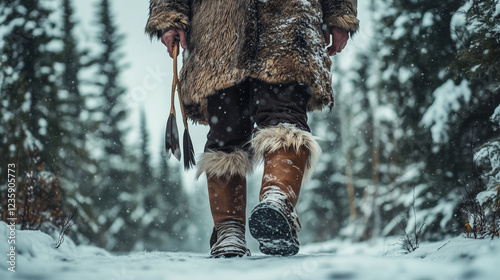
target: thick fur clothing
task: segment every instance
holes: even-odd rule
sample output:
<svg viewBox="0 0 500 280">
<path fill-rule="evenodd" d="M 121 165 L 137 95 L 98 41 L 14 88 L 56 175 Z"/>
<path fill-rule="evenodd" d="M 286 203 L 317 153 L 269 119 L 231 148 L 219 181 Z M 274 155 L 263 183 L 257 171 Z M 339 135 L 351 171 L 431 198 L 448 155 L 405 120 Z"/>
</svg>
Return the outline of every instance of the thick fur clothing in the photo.
<svg viewBox="0 0 500 280">
<path fill-rule="evenodd" d="M 357 0 L 192 0 L 150 0 L 150 14 L 145 31 L 152 37 L 160 38 L 165 31 L 173 28 L 185 30 L 187 34 L 187 47 L 183 55 L 183 66 L 180 73 L 182 99 L 188 116 L 192 121 L 207 124 L 206 97 L 212 95 L 217 91 L 240 83 L 248 79 L 257 79 L 269 83 L 291 84 L 295 83 L 309 86 L 311 95 L 307 110 L 317 110 L 333 105 L 333 92 L 331 84 L 331 61 L 325 52 L 324 28 L 338 27 L 352 34 L 357 31 L 359 24 L 357 17 Z"/>
</svg>

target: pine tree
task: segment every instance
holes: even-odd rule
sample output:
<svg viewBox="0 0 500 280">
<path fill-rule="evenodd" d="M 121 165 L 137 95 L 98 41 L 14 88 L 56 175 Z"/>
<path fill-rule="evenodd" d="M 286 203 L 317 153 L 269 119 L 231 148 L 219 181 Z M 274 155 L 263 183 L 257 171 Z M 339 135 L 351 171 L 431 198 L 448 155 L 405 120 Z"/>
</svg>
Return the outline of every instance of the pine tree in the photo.
<svg viewBox="0 0 500 280">
<path fill-rule="evenodd" d="M 140 132 L 139 137 L 139 154 L 133 164 L 137 165 L 136 172 L 132 175 L 131 184 L 133 187 L 127 188 L 129 198 L 122 202 L 128 205 L 127 210 L 128 214 L 123 216 L 125 225 L 120 236 L 125 238 L 129 241 L 127 245 L 123 244 L 119 247 L 126 250 L 141 250 L 148 249 L 150 250 L 159 249 L 161 245 L 156 242 L 155 238 L 154 225 L 158 223 L 158 214 L 160 213 L 161 205 L 157 205 L 158 189 L 154 182 L 151 164 L 151 157 L 149 149 L 150 144 L 146 116 L 142 107 L 140 113 L 139 128 Z"/>
<path fill-rule="evenodd" d="M 2 162 L 18 162 L 20 174 L 26 170 L 26 154 L 37 146 L 44 170 L 55 174 L 61 181 L 61 185 L 67 195 L 65 199 L 74 204 L 79 204 L 74 199 L 75 184 L 86 179 L 88 174 L 82 171 L 91 161 L 84 144 L 77 139 L 78 129 L 83 125 L 78 115 L 84 105 L 84 101 L 79 91 L 77 74 L 81 67 L 77 65 L 68 66 L 68 58 L 77 60 L 80 55 L 76 50 L 76 41 L 72 34 L 73 26 L 71 8 L 68 1 L 64 2 L 63 20 L 59 21 L 53 15 L 57 12 L 52 8 L 55 1 L 41 1 L 20 0 L 0 3 L 2 24 L 5 29 L 2 48 L 1 93 L 2 104 L 0 110 L 2 114 L 1 130 L 5 131 L 2 135 L 1 147 Z M 70 78 L 73 84 L 67 82 Z"/>
<path fill-rule="evenodd" d="M 456 59 L 451 66 L 470 80 L 481 80 L 483 85 L 490 84 L 494 85 L 493 89 L 500 84 L 500 65 L 496 62 L 500 60 L 500 42 L 498 41 L 500 21 L 500 13 L 498 10 L 499 0 L 485 0 L 481 1 L 475 0 L 468 0 L 466 4 L 458 13 L 463 13 L 467 24 L 464 26 L 457 26 L 455 30 L 459 48 Z"/>
<path fill-rule="evenodd" d="M 459 12 L 464 14 L 466 24 L 462 26 L 456 26 L 456 40 L 459 45 L 456 58 L 452 63 L 450 68 L 456 72 L 461 76 L 471 81 L 474 89 L 474 94 L 477 98 L 471 102 L 473 105 L 475 114 L 485 113 L 479 119 L 484 120 L 484 117 L 489 114 L 493 117 L 496 108 L 500 108 L 500 66 L 498 62 L 500 59 L 500 42 L 498 38 L 500 35 L 500 21 L 499 0 L 493 0 L 479 1 L 475 0 L 469 0 Z M 497 127 L 500 122 L 500 118 L 496 119 L 492 118 L 492 126 L 487 126 L 489 131 L 482 137 L 477 137 L 483 139 L 489 135 L 495 135 L 493 130 Z M 484 128 L 480 132 L 476 130 L 476 133 L 484 132 Z"/>
<path fill-rule="evenodd" d="M 346 193 L 344 169 L 345 161 L 342 156 L 341 148 L 339 113 L 335 111 L 329 114 L 325 114 L 325 112 L 311 114 L 311 119 L 310 123 L 312 132 L 321 139 L 319 143 L 323 151 L 320 162 L 316 167 L 314 171 L 313 177 L 310 181 L 302 183 L 304 187 L 297 208 L 302 226 L 307 233 L 304 233 L 301 238 L 305 242 L 316 242 L 328 240 L 334 238 L 343 227 L 349 216 L 349 208 L 347 202 L 347 193 Z"/>
<path fill-rule="evenodd" d="M 385 94 L 383 80 L 380 70 L 381 62 L 379 54 L 387 51 L 379 36 L 381 27 L 379 17 L 387 11 L 379 1 L 372 0 L 369 4 L 370 18 L 370 23 L 365 25 L 366 33 L 372 34 L 363 52 L 359 53 L 356 58 L 357 63 L 352 67 L 356 74 L 350 82 L 353 89 L 351 95 L 357 96 L 358 107 L 350 105 L 350 115 L 357 120 L 351 130 L 357 132 L 358 141 L 349 141 L 348 145 L 352 146 L 352 156 L 357 167 L 353 172 L 354 181 L 356 186 L 356 193 L 361 194 L 356 198 L 360 216 L 355 222 L 354 239 L 366 239 L 388 234 L 392 231 L 394 220 L 404 208 L 399 205 L 397 193 L 399 189 L 395 183 L 399 173 L 398 159 L 399 155 L 398 146 L 398 135 L 403 134 L 397 116 L 394 101 L 390 95 Z"/>
<path fill-rule="evenodd" d="M 90 97 L 80 90 L 81 81 L 79 77 L 79 72 L 87 66 L 81 63 L 81 58 L 87 55 L 86 51 L 82 51 L 77 48 L 78 41 L 73 34 L 76 22 L 73 19 L 74 12 L 72 7 L 71 0 L 63 0 L 62 27 L 61 42 L 62 40 L 62 49 L 57 57 L 57 63 L 62 66 L 60 82 L 58 85 L 60 100 L 65 103 L 53 109 L 61 114 L 59 121 L 63 129 L 63 133 L 60 150 L 62 150 L 61 171 L 65 176 L 75 182 L 89 179 L 89 168 L 95 168 L 95 163 L 91 158 L 89 150 L 87 146 L 86 135 L 95 128 L 96 124 L 90 117 L 92 113 L 86 104 L 86 100 Z"/>
<path fill-rule="evenodd" d="M 125 130 L 123 122 L 127 116 L 125 105 L 122 100 L 125 90 L 120 84 L 119 77 L 123 66 L 120 62 L 121 54 L 118 50 L 123 40 L 123 36 L 119 34 L 113 20 L 109 0 L 102 0 L 98 8 L 97 18 L 100 29 L 97 39 L 102 45 L 102 49 L 96 60 L 97 67 L 96 80 L 95 84 L 98 89 L 97 97 L 99 106 L 95 109 L 98 120 L 97 134 L 93 141 L 101 153 L 98 159 L 99 173 L 94 182 L 96 188 L 90 196 L 94 200 L 93 211 L 99 215 L 97 219 L 100 226 L 96 239 L 97 244 L 111 250 L 126 250 L 134 242 L 134 237 L 127 234 L 127 222 L 131 212 L 136 208 L 137 201 L 134 196 L 137 192 L 137 186 L 132 182 L 134 165 L 125 145 Z"/>
<path fill-rule="evenodd" d="M 365 240 L 377 235 L 380 230 L 380 211 L 378 202 L 379 198 L 379 183 L 381 159 L 380 158 L 380 148 L 381 144 L 380 137 L 380 121 L 377 115 L 377 111 L 380 100 L 379 94 L 376 88 L 372 88 L 369 82 L 376 79 L 373 69 L 374 62 L 369 59 L 374 52 L 372 43 L 365 53 L 358 54 L 357 58 L 359 62 L 353 69 L 356 74 L 351 82 L 353 85 L 353 91 L 347 95 L 351 97 L 350 103 L 345 110 L 346 125 L 351 125 L 348 128 L 344 128 L 343 132 L 348 134 L 343 136 L 344 142 L 347 157 L 353 162 L 352 175 L 352 183 L 354 187 L 354 192 L 358 194 L 355 198 L 358 216 L 356 220 L 352 221 L 352 232 L 346 233 L 354 240 Z"/>
<path fill-rule="evenodd" d="M 53 121 L 52 106 L 58 103 L 56 80 L 57 74 L 54 68 L 54 61 L 55 51 L 47 47 L 50 43 L 57 39 L 54 29 L 56 24 L 48 18 L 54 12 L 38 1 L 30 0 L 16 0 L 1 3 L 0 19 L 2 19 L 1 25 L 6 30 L 1 50 L 1 92 L 2 132 L 1 146 L 2 150 L 1 155 L 2 162 L 14 162 L 18 152 L 21 157 L 19 164 L 25 162 L 26 147 L 37 146 L 41 149 L 40 155 L 47 162 L 48 170 L 53 170 L 54 164 L 58 162 L 58 153 L 52 149 L 53 141 L 58 142 L 57 135 L 51 135 L 59 132 L 60 127 Z"/>
<path fill-rule="evenodd" d="M 161 146 L 161 162 L 159 168 L 157 179 L 159 196 L 157 196 L 158 204 L 163 206 L 162 216 L 163 220 L 158 226 L 158 230 L 168 237 L 168 241 L 164 245 L 166 250 L 170 250 L 177 251 L 189 248 L 189 238 L 185 237 L 189 234 L 188 229 L 192 220 L 189 201 L 184 189 L 183 182 L 181 177 L 182 171 L 181 165 L 176 162 L 174 165 L 170 165 L 167 159 L 167 155 L 163 145 Z"/>
<path fill-rule="evenodd" d="M 100 89 L 100 94 L 102 98 L 102 107 L 99 108 L 103 115 L 101 122 L 101 126 L 99 129 L 100 137 L 103 141 L 104 149 L 105 154 L 110 155 L 123 156 L 125 150 L 123 132 L 120 127 L 121 123 L 126 119 L 126 109 L 121 99 L 125 93 L 125 89 L 120 85 L 119 76 L 122 66 L 119 61 L 123 54 L 118 52 L 120 45 L 123 41 L 123 35 L 119 34 L 112 18 L 112 13 L 109 4 L 109 0 L 102 0 L 99 7 L 99 13 L 98 17 L 101 28 L 98 39 L 102 44 L 103 50 L 97 62 L 99 67 L 98 73 L 99 78 L 96 84 Z M 112 178 L 117 180 L 117 177 Z"/>
<path fill-rule="evenodd" d="M 482 229 L 486 235 L 491 236 L 498 235 L 498 225 L 500 221 L 499 208 L 498 183 L 495 177 L 498 173 L 498 159 L 500 135 L 500 66 L 498 62 L 500 58 L 500 43 L 498 39 L 500 34 L 500 0 L 487 0 L 483 1 L 469 0 L 460 11 L 465 20 L 465 25 L 456 27 L 456 36 L 459 47 L 456 58 L 451 66 L 460 76 L 470 80 L 473 91 L 473 96 L 466 110 L 471 113 L 460 115 L 459 121 L 449 126 L 458 126 L 459 130 L 449 137 L 461 137 L 460 133 L 469 132 L 471 144 L 469 158 L 474 160 L 474 165 L 469 179 L 464 187 L 463 202 L 460 209 L 470 217 L 462 217 L 470 221 L 475 234 Z M 479 201 L 477 194 L 484 191 L 489 191 L 494 194 L 489 196 L 485 201 Z M 484 217 L 482 221 L 470 218 L 475 216 Z M 469 207 L 473 205 L 482 207 Z"/>
<path fill-rule="evenodd" d="M 139 170 L 139 181 L 141 185 L 148 186 L 152 184 L 153 178 L 151 163 L 151 155 L 149 149 L 150 140 L 149 139 L 149 135 L 147 127 L 147 122 L 145 113 L 143 108 L 141 108 L 140 117 L 140 133 L 141 137 L 140 142 L 140 153 L 139 157 L 140 161 Z"/>
<path fill-rule="evenodd" d="M 57 58 L 58 62 L 62 66 L 62 70 L 59 87 L 60 94 L 65 102 L 65 105 L 56 109 L 64 112 L 66 116 L 60 120 L 66 131 L 62 142 L 63 158 L 61 163 L 65 190 L 67 191 L 69 203 L 78 206 L 78 214 L 70 234 L 75 241 L 87 243 L 94 238 L 95 232 L 98 227 L 96 214 L 92 206 L 94 201 L 90 200 L 94 188 L 93 174 L 97 168 L 97 161 L 90 155 L 93 147 L 89 142 L 89 135 L 96 130 L 97 124 L 93 119 L 93 113 L 86 103 L 91 97 L 90 92 L 84 92 L 80 89 L 82 84 L 89 81 L 82 80 L 79 76 L 81 71 L 92 65 L 82 63 L 82 59 L 88 58 L 88 51 L 77 48 L 78 42 L 74 33 L 77 23 L 74 19 L 74 12 L 71 0 L 62 0 L 62 32 L 61 37 L 62 49 Z"/>
<path fill-rule="evenodd" d="M 417 210 L 417 223 L 425 223 L 424 228 L 428 237 L 441 238 L 443 233 L 456 231 L 461 223 L 454 218 L 458 212 L 460 185 L 468 175 L 471 167 L 468 160 L 470 136 L 475 127 L 483 126 L 487 117 L 477 104 L 483 103 L 473 84 L 469 84 L 456 76 L 456 72 L 448 71 L 457 50 L 457 45 L 453 38 L 451 22 L 454 15 L 465 2 L 452 0 L 440 1 L 424 0 L 426 1 L 385 1 L 387 11 L 382 20 L 383 24 L 379 30 L 384 47 L 379 54 L 382 60 L 382 93 L 393 102 L 396 113 L 400 120 L 402 135 L 397 141 L 398 164 L 401 168 L 400 177 L 396 181 L 398 188 L 410 196 L 415 189 L 415 199 L 406 199 L 406 206 L 410 209 L 413 202 Z M 483 141 L 492 132 L 489 128 L 475 134 L 475 140 Z M 445 121 L 433 116 L 432 112 L 444 112 Z M 459 106 L 449 106 L 439 100 L 452 100 Z M 413 228 L 413 224 L 409 222 L 408 227 Z M 474 95 L 469 99 L 469 92 Z"/>
<path fill-rule="evenodd" d="M 333 238 L 338 235 L 343 228 L 348 224 L 350 212 L 346 183 L 348 177 L 345 173 L 345 167 L 348 163 L 343 154 L 344 147 L 342 129 L 344 125 L 344 109 L 349 106 L 343 103 L 342 96 L 344 80 L 334 80 L 334 87 L 337 92 L 336 101 L 336 105 L 331 112 L 320 112 L 311 114 L 311 118 L 309 122 L 312 132 L 321 139 L 319 142 L 323 152 L 320 160 L 320 164 L 315 168 L 312 181 L 303 183 L 304 189 L 301 193 L 301 198 L 297 207 L 303 227 L 309 233 L 303 235 L 302 240 L 305 242 L 314 242 L 328 240 Z M 339 59 L 333 58 L 333 74 L 334 78 L 344 76 L 343 69 L 339 69 L 338 65 L 342 63 Z"/>
</svg>

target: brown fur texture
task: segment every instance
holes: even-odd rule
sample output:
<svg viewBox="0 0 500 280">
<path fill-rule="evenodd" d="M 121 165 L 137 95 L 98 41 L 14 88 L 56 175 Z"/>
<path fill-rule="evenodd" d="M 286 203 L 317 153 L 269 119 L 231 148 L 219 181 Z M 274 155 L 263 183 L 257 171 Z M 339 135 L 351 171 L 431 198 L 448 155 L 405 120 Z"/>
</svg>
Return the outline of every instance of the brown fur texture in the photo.
<svg viewBox="0 0 500 280">
<path fill-rule="evenodd" d="M 305 147 L 307 153 L 306 166 L 305 168 L 303 182 L 308 181 L 311 177 L 315 166 L 322 152 L 320 147 L 316 140 L 317 138 L 310 133 L 297 128 L 293 125 L 287 124 L 281 124 L 279 125 L 258 130 L 252 142 L 254 157 L 254 162 L 259 162 L 264 160 L 266 153 L 273 153 L 282 149 L 286 150 L 293 149 L 298 155 L 301 148 Z"/>
<path fill-rule="evenodd" d="M 324 23 L 329 27 L 337 27 L 349 32 L 351 36 L 358 30 L 359 26 L 359 21 L 357 18 L 357 0 L 345 0 L 347 1 L 339 0 L 323 0 L 322 3 L 324 13 L 323 17 L 324 19 Z"/>
<path fill-rule="evenodd" d="M 148 22 L 144 31 L 152 37 L 161 37 L 164 32 L 169 29 L 176 28 L 174 29 L 188 30 L 190 26 L 189 21 L 189 15 L 190 11 L 188 1 L 176 1 L 154 0 L 150 0 L 150 12 Z"/>
<path fill-rule="evenodd" d="M 160 37 L 165 30 L 172 28 L 187 30 L 188 47 L 184 52 L 183 67 L 180 74 L 180 80 L 182 87 L 182 97 L 188 117 L 196 122 L 207 124 L 206 97 L 212 95 L 217 91 L 240 83 L 250 78 L 257 79 L 270 83 L 295 83 L 309 85 L 312 96 L 308 105 L 308 110 L 317 110 L 333 105 L 333 94 L 330 71 L 331 61 L 325 50 L 325 42 L 322 27 L 338 27 L 352 34 L 357 31 L 359 24 L 356 16 L 357 0 L 242 0 L 234 1 L 210 0 L 150 0 L 150 15 L 145 31 L 152 36 Z"/>
</svg>

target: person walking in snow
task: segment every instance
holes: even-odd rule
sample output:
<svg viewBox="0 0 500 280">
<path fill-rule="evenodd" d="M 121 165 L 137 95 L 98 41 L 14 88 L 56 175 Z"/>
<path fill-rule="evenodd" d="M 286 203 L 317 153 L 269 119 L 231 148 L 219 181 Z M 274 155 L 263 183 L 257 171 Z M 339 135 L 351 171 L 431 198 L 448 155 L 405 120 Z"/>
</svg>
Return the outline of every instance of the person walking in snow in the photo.
<svg viewBox="0 0 500 280">
<path fill-rule="evenodd" d="M 179 79 L 182 86 L 182 100 L 187 116 L 196 123 L 209 125 L 206 146 L 197 166 L 197 175 L 206 174 L 210 206 L 214 222 L 214 228 L 210 243 L 212 257 L 229 257 L 250 255 L 245 239 L 246 213 L 246 175 L 252 171 L 253 162 L 264 161 L 264 171 L 258 204 L 250 213 L 249 228 L 251 235 L 259 241 L 261 253 L 272 255 L 295 255 L 299 249 L 297 234 L 301 228 L 295 208 L 303 182 L 310 176 L 321 151 L 307 123 L 307 112 L 333 106 L 333 92 L 331 84 L 330 56 L 342 50 L 348 39 L 358 30 L 357 0 L 150 0 L 150 12 L 146 27 L 146 33 L 161 40 L 172 57 L 174 41 L 179 38 L 181 46 L 185 49 Z"/>
</svg>

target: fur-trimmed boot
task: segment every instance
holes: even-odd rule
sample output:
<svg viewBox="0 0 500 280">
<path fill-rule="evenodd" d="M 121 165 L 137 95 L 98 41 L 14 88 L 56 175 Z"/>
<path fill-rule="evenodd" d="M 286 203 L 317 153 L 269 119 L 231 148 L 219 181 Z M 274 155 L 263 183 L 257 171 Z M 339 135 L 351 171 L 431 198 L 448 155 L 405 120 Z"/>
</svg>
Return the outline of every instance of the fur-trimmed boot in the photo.
<svg viewBox="0 0 500 280">
<path fill-rule="evenodd" d="M 211 211 L 214 222 L 214 229 L 210 240 L 211 256 L 216 258 L 221 257 L 236 257 L 249 256 L 250 252 L 246 245 L 245 236 L 246 212 L 246 173 L 251 167 L 251 163 L 246 152 L 240 151 L 229 153 L 209 151 L 204 154 L 199 164 L 198 175 L 205 171 L 207 176 L 207 180 L 209 199 Z"/>
<path fill-rule="evenodd" d="M 259 199 L 260 203 L 253 209 L 249 221 L 250 234 L 259 241 L 261 253 L 271 255 L 280 255 L 285 256 L 298 254 L 299 244 L 297 233 L 302 229 L 295 209 L 304 177 L 308 177 L 312 168 L 312 164 L 319 155 L 321 151 L 313 136 L 309 132 L 303 131 L 291 125 L 279 125 L 274 127 L 260 130 L 254 139 L 254 149 L 257 157 L 261 155 L 264 161 L 264 171 Z"/>
</svg>

